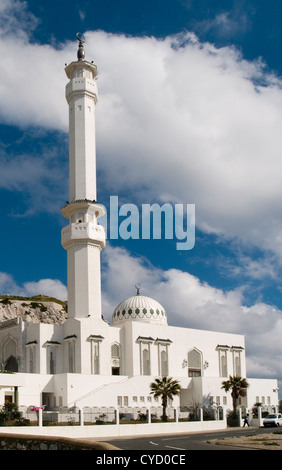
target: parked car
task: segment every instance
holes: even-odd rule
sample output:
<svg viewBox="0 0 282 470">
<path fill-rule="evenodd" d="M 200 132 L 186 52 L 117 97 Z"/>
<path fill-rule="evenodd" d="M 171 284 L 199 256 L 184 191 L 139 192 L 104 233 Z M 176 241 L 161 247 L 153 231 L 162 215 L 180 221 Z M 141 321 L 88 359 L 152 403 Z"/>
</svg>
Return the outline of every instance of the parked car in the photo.
<svg viewBox="0 0 282 470">
<path fill-rule="evenodd" d="M 282 414 L 274 413 L 273 414 L 269 414 L 264 418 L 263 423 L 264 427 L 271 426 L 278 426 L 282 425 Z"/>
</svg>

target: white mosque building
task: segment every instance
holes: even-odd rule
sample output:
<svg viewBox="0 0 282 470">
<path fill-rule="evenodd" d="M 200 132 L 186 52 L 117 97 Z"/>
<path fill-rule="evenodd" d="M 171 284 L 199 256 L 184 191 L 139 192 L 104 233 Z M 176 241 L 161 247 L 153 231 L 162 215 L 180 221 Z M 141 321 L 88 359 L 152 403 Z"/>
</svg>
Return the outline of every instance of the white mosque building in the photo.
<svg viewBox="0 0 282 470">
<path fill-rule="evenodd" d="M 238 375 L 248 379 L 249 385 L 246 397 L 242 398 L 241 406 L 250 410 L 257 401 L 273 407 L 278 406 L 278 388 L 276 379 L 252 379 L 247 377 L 244 336 L 240 335 L 169 326 L 165 309 L 158 301 L 142 295 L 138 286 L 136 294 L 120 303 L 113 312 L 112 325 L 103 320 L 101 308 L 100 252 L 105 246 L 105 234 L 103 226 L 98 224 L 98 220 L 104 213 L 104 207 L 96 202 L 96 169 L 95 108 L 98 98 L 96 65 L 85 60 L 83 40 L 80 36 L 77 60 L 66 66 L 65 71 L 69 80 L 66 86 L 66 97 L 69 108 L 69 201 L 61 211 L 68 220 L 68 225 L 62 229 L 62 245 L 67 251 L 68 291 L 68 319 L 62 324 L 35 323 L 18 318 L 0 323 L 0 364 L 3 369 L 14 373 L 0 373 L 0 406 L 10 400 L 24 406 L 32 405 L 54 407 L 62 406 L 82 408 L 86 406 L 125 407 L 157 405 L 150 392 L 150 383 L 157 377 L 169 375 L 180 382 L 181 394 L 173 399 L 173 406 L 186 406 L 206 401 L 232 410 L 231 396 L 221 388 L 222 382 L 230 376 Z"/>
</svg>

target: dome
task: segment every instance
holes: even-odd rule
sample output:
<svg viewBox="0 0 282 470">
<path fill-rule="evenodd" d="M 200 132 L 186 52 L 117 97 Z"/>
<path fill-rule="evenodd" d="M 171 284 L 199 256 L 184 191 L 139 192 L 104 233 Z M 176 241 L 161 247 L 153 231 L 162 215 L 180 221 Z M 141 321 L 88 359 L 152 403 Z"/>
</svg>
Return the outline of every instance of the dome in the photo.
<svg viewBox="0 0 282 470">
<path fill-rule="evenodd" d="M 137 295 L 130 297 L 126 299 L 117 306 L 114 311 L 112 318 L 114 325 L 118 325 L 123 322 L 128 320 L 139 321 L 148 323 L 152 323 L 160 325 L 167 325 L 167 320 L 166 313 L 164 307 L 160 303 L 153 299 L 149 297 L 141 295 L 138 292 Z"/>
</svg>

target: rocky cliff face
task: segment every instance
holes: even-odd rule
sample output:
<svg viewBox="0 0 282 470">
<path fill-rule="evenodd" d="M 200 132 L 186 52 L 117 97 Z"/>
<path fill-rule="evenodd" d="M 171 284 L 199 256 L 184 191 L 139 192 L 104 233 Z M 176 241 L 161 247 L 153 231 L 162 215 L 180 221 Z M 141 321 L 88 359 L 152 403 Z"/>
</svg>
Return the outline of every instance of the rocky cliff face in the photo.
<svg viewBox="0 0 282 470">
<path fill-rule="evenodd" d="M 63 324 L 67 317 L 66 304 L 55 299 L 52 299 L 44 296 L 40 296 L 29 298 L 17 298 L 10 296 L 8 297 L 0 297 L 0 322 L 10 320 L 19 317 L 24 321 L 36 323 Z"/>
</svg>

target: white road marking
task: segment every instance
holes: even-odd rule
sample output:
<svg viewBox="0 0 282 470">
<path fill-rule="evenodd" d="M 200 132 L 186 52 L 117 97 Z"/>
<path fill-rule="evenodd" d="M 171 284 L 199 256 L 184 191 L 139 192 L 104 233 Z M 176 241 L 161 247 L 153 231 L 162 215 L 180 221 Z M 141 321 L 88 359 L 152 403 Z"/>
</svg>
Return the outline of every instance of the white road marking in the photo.
<svg viewBox="0 0 282 470">
<path fill-rule="evenodd" d="M 169 448 L 177 450 L 185 450 L 187 449 L 181 448 L 170 446 L 166 446 L 164 447 Z"/>
</svg>

